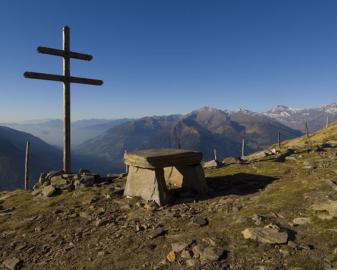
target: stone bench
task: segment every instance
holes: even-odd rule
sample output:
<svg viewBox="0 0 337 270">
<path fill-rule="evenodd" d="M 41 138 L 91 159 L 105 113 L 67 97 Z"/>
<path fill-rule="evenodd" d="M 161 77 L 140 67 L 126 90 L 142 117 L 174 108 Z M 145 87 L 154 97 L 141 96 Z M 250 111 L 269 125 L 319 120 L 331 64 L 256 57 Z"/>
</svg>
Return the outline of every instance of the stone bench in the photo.
<svg viewBox="0 0 337 270">
<path fill-rule="evenodd" d="M 154 201 L 161 205 L 169 203 L 169 197 L 167 185 L 181 188 L 202 193 L 207 192 L 207 184 L 204 176 L 204 172 L 200 164 L 202 157 L 202 153 L 193 151 L 178 149 L 151 149 L 134 152 L 125 153 L 124 158 L 125 165 L 129 166 L 127 180 L 124 192 L 124 196 L 137 196 L 141 197 L 145 200 Z"/>
</svg>

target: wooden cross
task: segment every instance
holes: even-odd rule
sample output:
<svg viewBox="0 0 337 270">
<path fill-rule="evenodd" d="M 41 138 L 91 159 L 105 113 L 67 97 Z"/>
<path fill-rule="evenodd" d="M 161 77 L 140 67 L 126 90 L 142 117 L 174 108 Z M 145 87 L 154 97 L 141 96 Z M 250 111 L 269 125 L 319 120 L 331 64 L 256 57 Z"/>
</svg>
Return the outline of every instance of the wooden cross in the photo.
<svg viewBox="0 0 337 270">
<path fill-rule="evenodd" d="M 71 173 L 71 153 L 70 149 L 71 141 L 71 131 L 70 124 L 71 126 L 70 115 L 70 83 L 74 83 L 94 85 L 102 85 L 104 81 L 98 80 L 85 78 L 75 77 L 71 76 L 70 71 L 70 58 L 89 61 L 94 57 L 88 54 L 74 52 L 70 50 L 70 29 L 67 25 L 63 29 L 63 48 L 62 50 L 44 47 L 38 47 L 37 50 L 39 53 L 60 56 L 63 58 L 63 75 L 58 75 L 42 73 L 30 72 L 25 72 L 24 75 L 25 78 L 46 80 L 59 81 L 63 83 L 64 100 L 64 138 L 63 161 L 63 169 L 65 173 Z"/>
</svg>

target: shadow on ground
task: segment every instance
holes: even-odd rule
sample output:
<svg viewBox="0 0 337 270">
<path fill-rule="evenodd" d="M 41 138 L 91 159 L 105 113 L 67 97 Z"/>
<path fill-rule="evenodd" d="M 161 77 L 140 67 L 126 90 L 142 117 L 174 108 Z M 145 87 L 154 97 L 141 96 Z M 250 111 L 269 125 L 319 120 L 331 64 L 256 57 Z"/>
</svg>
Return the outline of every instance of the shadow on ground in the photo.
<svg viewBox="0 0 337 270">
<path fill-rule="evenodd" d="M 185 191 L 181 189 L 174 190 L 171 195 L 175 198 L 174 200 L 174 204 L 185 202 L 192 202 L 195 200 L 206 200 L 221 196 L 232 195 L 247 195 L 255 193 L 262 189 L 263 189 L 274 181 L 278 179 L 278 178 L 267 176 L 254 174 L 240 173 L 231 175 L 212 177 L 207 177 L 206 179 L 208 184 L 209 190 L 206 194 L 202 195 L 198 194 L 193 194 Z"/>
</svg>

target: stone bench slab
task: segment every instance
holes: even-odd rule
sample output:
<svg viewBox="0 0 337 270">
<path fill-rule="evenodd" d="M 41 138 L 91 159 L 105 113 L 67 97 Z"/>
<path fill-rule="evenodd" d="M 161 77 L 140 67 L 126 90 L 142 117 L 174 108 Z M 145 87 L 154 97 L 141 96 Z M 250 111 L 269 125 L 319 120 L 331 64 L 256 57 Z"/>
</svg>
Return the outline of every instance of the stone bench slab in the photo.
<svg viewBox="0 0 337 270">
<path fill-rule="evenodd" d="M 183 166 L 196 165 L 201 163 L 202 157 L 202 153 L 194 151 L 178 149 L 150 149 L 146 150 L 138 151 L 135 152 L 125 153 L 124 158 L 125 164 L 128 165 L 143 168 L 151 169 L 168 167 L 173 166 Z"/>
</svg>

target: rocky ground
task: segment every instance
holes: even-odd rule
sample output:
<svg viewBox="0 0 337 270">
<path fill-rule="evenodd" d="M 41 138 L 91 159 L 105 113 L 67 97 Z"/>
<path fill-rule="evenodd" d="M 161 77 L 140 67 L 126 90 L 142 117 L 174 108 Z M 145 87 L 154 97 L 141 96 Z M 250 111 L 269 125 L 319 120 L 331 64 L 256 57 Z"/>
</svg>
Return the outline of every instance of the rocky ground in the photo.
<svg viewBox="0 0 337 270">
<path fill-rule="evenodd" d="M 337 143 L 332 141 L 323 143 L 314 141 L 307 143 L 298 141 L 296 145 L 286 142 L 280 151 L 274 148 L 241 161 L 237 159 L 227 159 L 226 164 L 216 164 L 218 168 L 205 169 L 210 192 L 203 196 L 175 190 L 176 202 L 164 207 L 135 198 L 123 198 L 125 175 L 112 175 L 102 178 L 85 171 L 75 175 L 52 174 L 43 176 L 33 192 L 18 190 L 14 192 L 0 192 L 0 269 L 248 269 L 266 270 L 279 269 L 337 269 Z"/>
</svg>

